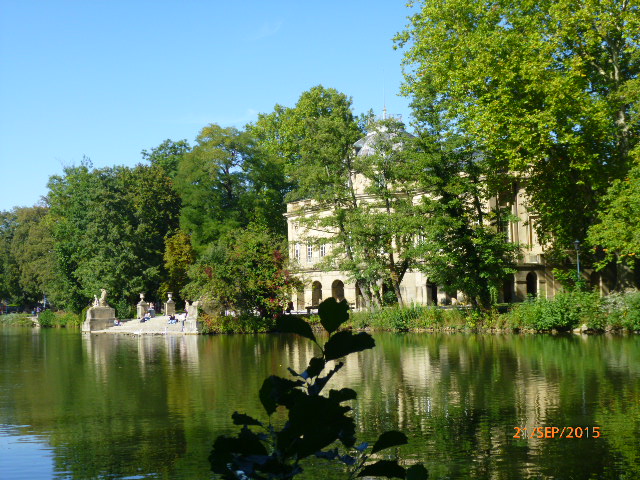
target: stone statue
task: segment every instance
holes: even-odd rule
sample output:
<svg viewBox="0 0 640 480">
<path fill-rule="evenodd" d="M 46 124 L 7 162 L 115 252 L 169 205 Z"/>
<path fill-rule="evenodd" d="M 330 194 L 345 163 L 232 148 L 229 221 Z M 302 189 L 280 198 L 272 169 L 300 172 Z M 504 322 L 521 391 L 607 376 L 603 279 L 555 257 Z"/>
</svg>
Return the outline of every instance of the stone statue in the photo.
<svg viewBox="0 0 640 480">
<path fill-rule="evenodd" d="M 101 296 L 99 302 L 99 306 L 103 306 L 104 307 L 108 306 L 107 303 L 106 299 L 107 297 L 107 292 L 105 288 L 101 289 Z"/>
<path fill-rule="evenodd" d="M 190 308 L 190 305 L 189 301 L 185 301 L 185 312 L 188 312 Z"/>
<path fill-rule="evenodd" d="M 96 307 L 100 306 L 100 305 L 97 295 L 94 295 L 94 300 L 93 307 Z"/>
<path fill-rule="evenodd" d="M 143 302 L 144 300 L 145 295 L 144 293 L 140 293 L 140 302 Z"/>
</svg>

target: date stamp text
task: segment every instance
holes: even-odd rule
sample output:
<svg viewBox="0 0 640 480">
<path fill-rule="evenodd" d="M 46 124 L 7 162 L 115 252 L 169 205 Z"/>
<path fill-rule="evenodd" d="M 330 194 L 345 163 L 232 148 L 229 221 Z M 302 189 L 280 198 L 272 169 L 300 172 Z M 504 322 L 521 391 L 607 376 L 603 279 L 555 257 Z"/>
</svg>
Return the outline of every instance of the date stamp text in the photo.
<svg viewBox="0 0 640 480">
<path fill-rule="evenodd" d="M 513 438 L 518 439 L 548 439 L 563 438 L 572 439 L 595 438 L 599 438 L 601 435 L 600 427 L 594 426 L 565 426 L 561 427 L 555 426 L 538 426 L 534 427 L 513 427 L 515 431 Z"/>
</svg>

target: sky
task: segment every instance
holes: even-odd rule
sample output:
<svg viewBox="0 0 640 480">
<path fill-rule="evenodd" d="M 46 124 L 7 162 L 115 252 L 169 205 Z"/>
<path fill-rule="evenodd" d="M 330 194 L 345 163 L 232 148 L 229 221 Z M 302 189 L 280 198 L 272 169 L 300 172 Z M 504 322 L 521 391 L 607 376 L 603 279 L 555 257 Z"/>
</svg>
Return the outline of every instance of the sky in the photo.
<svg viewBox="0 0 640 480">
<path fill-rule="evenodd" d="M 282 1 L 108 0 L 0 0 L 0 210 L 35 205 L 46 193 L 49 176 L 62 174 L 64 166 L 78 165 L 86 155 L 96 168 L 117 165 L 133 166 L 142 161 L 141 150 L 156 147 L 166 139 L 187 140 L 192 144 L 200 129 L 211 123 L 240 128 L 257 119 L 257 113 L 270 113 L 276 104 L 292 107 L 303 92 L 318 84 L 336 89 L 352 97 L 355 115 L 372 109 L 380 115 L 385 102 L 389 113 L 399 114 L 408 121 L 410 100 L 400 96 L 402 50 L 394 50 L 392 38 L 406 27 L 410 13 L 403 0 Z"/>
</svg>

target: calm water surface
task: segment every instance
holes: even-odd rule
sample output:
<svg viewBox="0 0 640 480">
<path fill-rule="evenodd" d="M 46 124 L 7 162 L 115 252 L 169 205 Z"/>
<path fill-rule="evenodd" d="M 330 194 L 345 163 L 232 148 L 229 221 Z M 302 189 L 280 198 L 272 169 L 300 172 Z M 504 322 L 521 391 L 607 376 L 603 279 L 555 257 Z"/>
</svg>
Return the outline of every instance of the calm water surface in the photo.
<svg viewBox="0 0 640 480">
<path fill-rule="evenodd" d="M 495 336 L 375 333 L 377 348 L 351 357 L 331 387 L 353 387 L 360 395 L 353 405 L 361 440 L 373 440 L 385 429 L 400 429 L 408 435 L 411 444 L 400 449 L 403 458 L 425 462 L 433 479 L 640 479 L 640 337 L 521 336 Z M 0 479 L 88 479 L 92 478 L 135 479 L 147 478 L 170 479 L 211 478 L 207 457 L 216 435 L 233 432 L 230 416 L 235 409 L 264 419 L 256 391 L 271 372 L 285 376 L 287 365 L 299 370 L 314 353 L 309 343 L 290 336 L 276 335 L 197 337 L 136 337 L 104 335 L 82 335 L 73 331 L 0 328 Z M 535 428 L 547 426 L 600 427 L 601 438 L 514 439 L 515 427 Z M 309 468 L 306 478 L 345 478 L 336 472 Z"/>
</svg>

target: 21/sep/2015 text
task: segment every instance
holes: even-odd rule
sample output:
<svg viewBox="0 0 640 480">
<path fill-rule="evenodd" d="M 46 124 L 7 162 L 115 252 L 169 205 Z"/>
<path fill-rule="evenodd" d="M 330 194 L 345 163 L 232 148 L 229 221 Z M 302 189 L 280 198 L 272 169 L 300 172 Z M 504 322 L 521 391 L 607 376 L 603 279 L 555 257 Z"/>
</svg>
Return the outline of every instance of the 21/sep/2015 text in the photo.
<svg viewBox="0 0 640 480">
<path fill-rule="evenodd" d="M 599 438 L 601 435 L 600 427 L 594 426 L 588 427 L 574 426 L 566 426 L 562 427 L 552 426 L 538 426 L 534 427 L 513 427 L 515 431 L 513 438 L 518 439 L 544 439 L 565 438 L 570 439 L 595 438 Z"/>
</svg>

